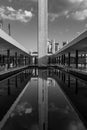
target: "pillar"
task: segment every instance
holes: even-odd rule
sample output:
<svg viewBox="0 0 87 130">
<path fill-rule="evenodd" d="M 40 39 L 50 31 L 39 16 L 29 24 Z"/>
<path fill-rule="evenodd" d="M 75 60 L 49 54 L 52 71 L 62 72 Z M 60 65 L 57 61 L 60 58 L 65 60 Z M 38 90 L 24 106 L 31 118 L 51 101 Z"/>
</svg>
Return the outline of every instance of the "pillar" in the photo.
<svg viewBox="0 0 87 130">
<path fill-rule="evenodd" d="M 61 63 L 63 66 L 63 54 L 61 57 Z"/>
<path fill-rule="evenodd" d="M 10 50 L 8 48 L 7 53 L 7 69 L 11 68 L 10 67 Z"/>
<path fill-rule="evenodd" d="M 63 63 L 65 66 L 65 53 L 63 56 Z"/>
<path fill-rule="evenodd" d="M 30 66 L 30 57 L 28 57 L 28 63 Z"/>
<path fill-rule="evenodd" d="M 39 18 L 38 16 L 39 20 L 38 18 L 38 25 L 39 23 L 38 28 L 39 26 L 38 33 L 38 65 L 41 66 L 47 65 L 47 55 L 46 57 L 47 53 L 47 46 L 48 32 L 48 26 L 47 28 L 48 24 L 48 6 L 47 1 L 49 0 L 39 0 L 38 3 L 39 15 L 38 13 Z"/>
<path fill-rule="evenodd" d="M 15 57 L 13 55 L 12 60 L 13 66 L 14 68 L 15 62 Z"/>
<path fill-rule="evenodd" d="M 3 65 L 5 62 L 5 55 L 3 55 L 2 59 L 3 57 Z"/>
<path fill-rule="evenodd" d="M 78 50 L 76 50 L 76 68 L 78 68 Z"/>
<path fill-rule="evenodd" d="M 15 65 L 17 68 L 17 52 L 15 52 Z"/>
<path fill-rule="evenodd" d="M 25 65 L 27 64 L 27 60 L 26 62 L 27 58 L 25 55 Z"/>
<path fill-rule="evenodd" d="M 59 57 L 59 66 L 60 64 L 60 55 Z"/>
<path fill-rule="evenodd" d="M 70 51 L 68 54 L 68 65 L 70 68 Z"/>
</svg>

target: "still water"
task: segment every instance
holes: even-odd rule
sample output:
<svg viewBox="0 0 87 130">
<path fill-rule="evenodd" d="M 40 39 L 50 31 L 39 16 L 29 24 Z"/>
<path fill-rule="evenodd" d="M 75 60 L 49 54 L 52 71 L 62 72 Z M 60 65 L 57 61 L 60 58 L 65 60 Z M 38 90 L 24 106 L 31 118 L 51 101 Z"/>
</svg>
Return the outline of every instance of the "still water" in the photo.
<svg viewBox="0 0 87 130">
<path fill-rule="evenodd" d="M 45 70 L 32 69 L 28 69 L 12 77 L 7 79 L 0 82 L 0 118 L 1 120 L 0 125 L 2 130 L 86 130 L 87 120 L 87 91 L 87 83 L 84 81 L 58 70 L 53 69 Z"/>
</svg>

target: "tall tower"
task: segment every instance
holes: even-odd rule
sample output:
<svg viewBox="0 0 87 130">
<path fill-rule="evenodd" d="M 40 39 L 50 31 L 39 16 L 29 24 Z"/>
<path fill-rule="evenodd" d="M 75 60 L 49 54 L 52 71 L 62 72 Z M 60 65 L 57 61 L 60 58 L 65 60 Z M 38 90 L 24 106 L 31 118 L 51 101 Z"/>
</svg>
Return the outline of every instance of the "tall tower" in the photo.
<svg viewBox="0 0 87 130">
<path fill-rule="evenodd" d="M 38 31 L 38 65 L 41 66 L 45 66 L 47 63 L 47 55 L 46 57 L 47 53 L 47 46 L 48 32 L 48 0 L 38 0 L 38 10 L 39 8 L 38 16 L 38 25 L 39 23 L 38 28 L 39 26 Z"/>
</svg>

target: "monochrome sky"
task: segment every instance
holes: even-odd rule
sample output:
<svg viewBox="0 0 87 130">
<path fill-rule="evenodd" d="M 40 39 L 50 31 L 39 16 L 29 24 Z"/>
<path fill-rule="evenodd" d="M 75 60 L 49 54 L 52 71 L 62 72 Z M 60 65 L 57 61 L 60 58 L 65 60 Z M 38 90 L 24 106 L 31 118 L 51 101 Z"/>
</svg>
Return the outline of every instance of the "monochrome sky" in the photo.
<svg viewBox="0 0 87 130">
<path fill-rule="evenodd" d="M 49 19 L 48 24 L 49 29 L 48 38 L 50 39 L 54 39 L 62 45 L 62 42 L 65 41 L 70 41 L 74 38 L 78 36 L 82 31 L 86 30 L 87 26 L 87 0 L 48 0 L 48 15 Z M 26 48 L 30 50 L 35 50 L 37 47 L 37 18 L 38 14 L 36 13 L 38 12 L 37 5 L 37 1 L 39 0 L 0 0 L 0 19 L 3 19 L 4 23 L 4 29 L 7 33 L 8 31 L 7 26 L 9 22 L 11 25 L 11 31 L 12 37 L 16 39 L 18 41 Z"/>
</svg>

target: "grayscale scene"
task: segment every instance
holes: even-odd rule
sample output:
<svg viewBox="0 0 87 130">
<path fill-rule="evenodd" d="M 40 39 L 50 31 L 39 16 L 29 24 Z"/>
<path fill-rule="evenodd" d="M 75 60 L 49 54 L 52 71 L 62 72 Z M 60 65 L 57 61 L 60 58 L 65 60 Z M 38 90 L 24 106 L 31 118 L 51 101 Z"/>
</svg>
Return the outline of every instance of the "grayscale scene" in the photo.
<svg viewBox="0 0 87 130">
<path fill-rule="evenodd" d="M 0 0 L 0 130 L 87 130 L 87 0 Z"/>
</svg>

